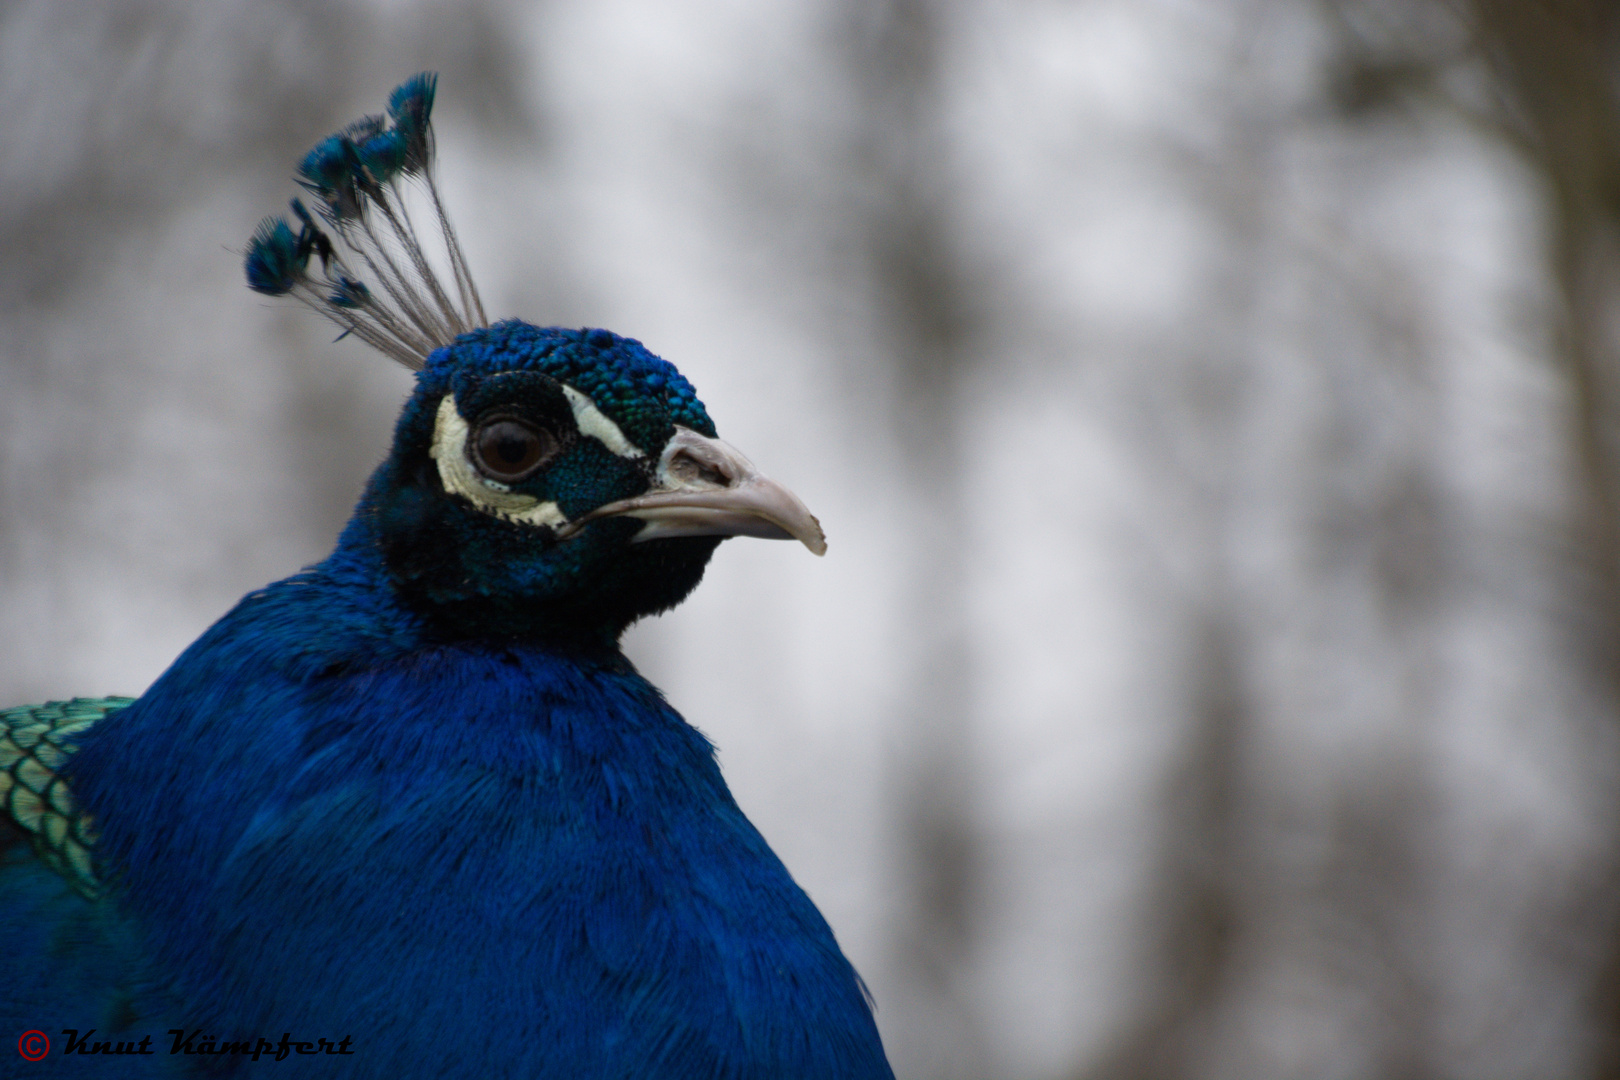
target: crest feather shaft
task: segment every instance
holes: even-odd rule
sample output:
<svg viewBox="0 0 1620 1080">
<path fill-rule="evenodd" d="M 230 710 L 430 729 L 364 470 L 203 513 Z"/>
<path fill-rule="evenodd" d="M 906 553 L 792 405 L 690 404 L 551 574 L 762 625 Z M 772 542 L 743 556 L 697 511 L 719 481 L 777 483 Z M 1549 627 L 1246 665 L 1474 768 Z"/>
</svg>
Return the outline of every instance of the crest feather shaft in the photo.
<svg viewBox="0 0 1620 1080">
<path fill-rule="evenodd" d="M 265 219 L 250 240 L 243 264 L 250 289 L 269 295 L 292 297 L 410 369 L 419 370 L 433 350 L 488 322 L 483 305 L 433 177 L 434 137 L 430 119 L 438 76 L 425 72 L 412 77 L 389 94 L 386 116 L 365 117 L 317 143 L 298 164 L 296 178 L 315 204 L 313 214 L 299 197 L 289 203 L 298 227 L 277 216 Z M 406 195 L 411 186 L 424 192 L 439 230 L 437 246 L 448 263 L 451 285 L 446 288 L 413 224 Z"/>
</svg>

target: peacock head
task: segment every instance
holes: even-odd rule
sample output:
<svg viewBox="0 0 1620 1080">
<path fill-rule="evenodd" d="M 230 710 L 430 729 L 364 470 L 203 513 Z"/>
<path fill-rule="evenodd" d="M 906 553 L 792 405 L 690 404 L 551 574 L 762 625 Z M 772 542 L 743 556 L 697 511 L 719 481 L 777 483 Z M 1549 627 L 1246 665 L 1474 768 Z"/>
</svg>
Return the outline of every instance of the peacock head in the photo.
<svg viewBox="0 0 1620 1080">
<path fill-rule="evenodd" d="M 316 200 L 315 214 L 293 199 L 297 229 L 274 217 L 263 222 L 246 252 L 247 281 L 256 291 L 293 297 L 417 372 L 417 385 L 401 416 L 390 455 L 373 477 L 359 511 L 360 523 L 402 599 L 443 631 L 460 636 L 617 635 L 636 618 L 674 606 L 694 588 L 720 539 L 736 535 L 799 540 L 819 556 L 826 544 L 818 522 L 790 491 L 760 474 L 741 453 L 717 438 L 713 423 L 685 377 L 636 341 L 599 329 L 540 328 L 518 320 L 489 323 L 433 181 L 431 112 L 436 79 L 424 73 L 393 91 L 386 117 L 365 118 L 317 145 L 299 166 L 300 182 Z M 419 187 L 439 224 L 438 260 L 449 267 L 450 284 L 442 283 L 404 205 L 408 185 Z"/>
</svg>

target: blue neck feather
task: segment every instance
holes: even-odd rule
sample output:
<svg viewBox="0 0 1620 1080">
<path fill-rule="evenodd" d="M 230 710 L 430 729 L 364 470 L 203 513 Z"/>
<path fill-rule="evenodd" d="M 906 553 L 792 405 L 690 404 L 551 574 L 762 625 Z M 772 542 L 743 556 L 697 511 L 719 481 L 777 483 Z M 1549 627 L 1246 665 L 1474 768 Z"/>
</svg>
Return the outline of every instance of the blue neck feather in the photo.
<svg viewBox="0 0 1620 1080">
<path fill-rule="evenodd" d="M 819 914 L 733 802 L 708 745 L 611 644 L 444 638 L 395 595 L 363 512 L 328 561 L 249 596 L 191 647 L 137 704 L 94 727 L 68 769 L 82 803 L 105 824 L 97 855 L 156 956 L 175 974 L 173 993 L 213 1036 L 294 1033 L 356 1040 L 344 1076 L 585 1076 L 889 1077 L 860 983 Z"/>
</svg>

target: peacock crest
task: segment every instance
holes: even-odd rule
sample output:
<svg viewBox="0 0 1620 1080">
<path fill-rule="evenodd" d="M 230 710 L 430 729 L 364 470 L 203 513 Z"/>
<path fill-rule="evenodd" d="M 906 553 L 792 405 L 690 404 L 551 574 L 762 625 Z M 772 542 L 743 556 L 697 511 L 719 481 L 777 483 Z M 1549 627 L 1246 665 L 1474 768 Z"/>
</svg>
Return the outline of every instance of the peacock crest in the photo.
<svg viewBox="0 0 1620 1080">
<path fill-rule="evenodd" d="M 298 228 L 279 216 L 266 218 L 250 240 L 244 263 L 249 287 L 268 295 L 293 297 L 412 370 L 420 370 L 431 352 L 488 321 L 434 178 L 434 135 L 430 119 L 436 90 L 436 74 L 420 73 L 399 86 L 389 96 L 385 116 L 366 117 L 319 142 L 297 166 L 297 180 L 314 202 L 314 214 L 299 197 L 289 203 Z M 425 245 L 416 231 L 408 205 L 420 193 L 438 226 L 438 242 Z M 448 263 L 450 282 L 442 282 L 432 255 Z"/>
</svg>

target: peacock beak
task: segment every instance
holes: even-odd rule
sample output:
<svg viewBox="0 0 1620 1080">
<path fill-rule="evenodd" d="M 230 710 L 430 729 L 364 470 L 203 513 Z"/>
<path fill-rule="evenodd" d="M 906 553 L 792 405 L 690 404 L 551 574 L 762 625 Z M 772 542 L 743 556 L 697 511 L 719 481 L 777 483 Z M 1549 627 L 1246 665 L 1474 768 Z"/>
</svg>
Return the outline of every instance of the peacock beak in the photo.
<svg viewBox="0 0 1620 1080">
<path fill-rule="evenodd" d="M 655 486 L 645 494 L 601 506 L 561 529 L 559 539 L 575 534 L 592 520 L 615 516 L 635 517 L 647 523 L 630 542 L 685 536 L 750 536 L 771 539 L 799 540 L 816 555 L 825 555 L 826 541 L 818 521 L 791 491 L 761 474 L 737 449 L 718 439 L 706 437 L 679 426 L 660 456 L 654 479 Z"/>
</svg>

